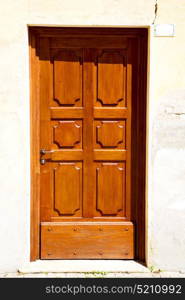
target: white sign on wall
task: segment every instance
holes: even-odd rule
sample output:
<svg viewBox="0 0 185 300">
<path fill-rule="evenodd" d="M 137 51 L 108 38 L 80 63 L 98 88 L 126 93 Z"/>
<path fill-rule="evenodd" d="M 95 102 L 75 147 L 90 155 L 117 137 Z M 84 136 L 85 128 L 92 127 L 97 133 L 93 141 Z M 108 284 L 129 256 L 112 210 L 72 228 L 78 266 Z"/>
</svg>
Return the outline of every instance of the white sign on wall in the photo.
<svg viewBox="0 0 185 300">
<path fill-rule="evenodd" d="M 158 24 L 154 25 L 154 36 L 159 37 L 174 37 L 175 35 L 175 28 L 174 24 Z"/>
</svg>

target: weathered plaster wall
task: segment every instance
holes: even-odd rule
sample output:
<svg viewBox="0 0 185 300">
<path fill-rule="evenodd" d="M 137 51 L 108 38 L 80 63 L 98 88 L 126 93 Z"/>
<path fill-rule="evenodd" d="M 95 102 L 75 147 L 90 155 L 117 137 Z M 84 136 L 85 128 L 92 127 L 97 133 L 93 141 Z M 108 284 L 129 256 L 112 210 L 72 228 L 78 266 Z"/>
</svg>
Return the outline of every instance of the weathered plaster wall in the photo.
<svg viewBox="0 0 185 300">
<path fill-rule="evenodd" d="M 185 63 L 184 55 L 185 45 L 185 40 L 184 36 L 185 28 L 185 20 L 184 16 L 185 8 L 185 1 L 167 0 L 158 0 L 158 10 L 156 20 L 156 24 L 175 24 L 176 37 L 157 37 L 151 38 L 151 59 L 150 96 L 149 100 L 150 104 L 150 111 L 149 115 L 150 123 L 149 150 L 149 192 L 148 197 L 149 213 L 148 217 L 149 223 L 149 244 L 149 264 L 164 270 L 185 270 L 185 175 L 185 75 L 184 71 Z"/>
<path fill-rule="evenodd" d="M 27 25 L 90 26 L 150 26 L 155 18 L 155 0 L 42 0 L 7 0 L 1 2 L 0 7 L 1 15 L 0 24 L 0 152 L 0 271 L 14 271 L 22 264 L 29 260 L 29 208 L 30 200 L 29 171 L 29 70 Z M 150 60 L 148 124 L 148 188 L 147 192 L 148 210 L 147 216 L 148 222 L 148 264 L 166 270 L 176 270 L 185 269 L 185 190 L 184 186 L 185 170 L 185 116 L 185 78 L 184 74 L 185 64 L 184 56 L 185 44 L 184 34 L 185 28 L 185 0 L 158 0 L 158 10 L 154 23 L 174 23 L 176 27 L 176 36 L 171 38 L 162 38 L 154 37 L 151 31 L 150 48 Z"/>
</svg>

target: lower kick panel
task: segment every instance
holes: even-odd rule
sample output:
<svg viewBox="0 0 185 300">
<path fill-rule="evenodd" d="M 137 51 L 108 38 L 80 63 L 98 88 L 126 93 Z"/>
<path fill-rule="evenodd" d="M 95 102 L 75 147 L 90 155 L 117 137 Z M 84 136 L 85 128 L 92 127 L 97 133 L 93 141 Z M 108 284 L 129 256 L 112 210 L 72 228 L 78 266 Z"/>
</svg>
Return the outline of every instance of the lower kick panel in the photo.
<svg viewBox="0 0 185 300">
<path fill-rule="evenodd" d="M 96 223 L 94 222 L 80 222 L 76 223 L 69 222 L 61 223 L 41 223 L 41 259 L 134 259 L 134 239 L 133 224 L 130 222 L 117 222 L 113 223 L 107 222 Z"/>
</svg>

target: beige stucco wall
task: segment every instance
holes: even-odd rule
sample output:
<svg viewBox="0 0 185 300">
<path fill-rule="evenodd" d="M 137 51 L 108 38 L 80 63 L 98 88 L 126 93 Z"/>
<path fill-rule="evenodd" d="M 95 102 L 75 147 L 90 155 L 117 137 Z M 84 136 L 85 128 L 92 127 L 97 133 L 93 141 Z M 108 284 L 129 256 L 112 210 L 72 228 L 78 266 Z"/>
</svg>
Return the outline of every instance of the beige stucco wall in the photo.
<svg viewBox="0 0 185 300">
<path fill-rule="evenodd" d="M 150 84 L 151 88 L 150 95 L 150 111 L 149 118 L 151 118 L 150 126 L 150 134 L 149 138 L 150 142 L 149 179 L 149 195 L 148 199 L 149 205 L 149 257 L 150 264 L 156 266 L 161 269 L 174 269 L 185 270 L 185 186 L 184 182 L 185 176 L 185 88 L 184 58 L 185 42 L 184 34 L 185 30 L 185 20 L 184 16 L 185 10 L 185 1 L 166 0 L 158 0 L 158 15 L 156 19 L 156 23 L 162 23 L 175 24 L 176 37 L 170 38 L 165 38 L 159 37 L 151 38 L 151 71 Z"/>
<path fill-rule="evenodd" d="M 0 141 L 0 257 L 0 272 L 7 271 L 14 271 L 29 260 L 29 228 L 30 224 L 29 213 L 30 198 L 29 173 L 29 70 L 27 25 L 90 26 L 151 26 L 155 16 L 155 0 L 31 0 L 1 1 L 0 8 L 1 13 L 0 24 Z M 185 47 L 185 40 L 184 36 L 185 28 L 185 0 L 158 0 L 158 9 L 155 21 L 156 24 L 170 23 L 176 25 L 176 37 L 153 37 L 152 27 L 149 43 L 150 50 L 148 80 L 148 110 L 147 189 L 146 193 L 147 197 L 148 242 L 147 257 L 148 265 L 165 270 L 185 270 L 185 138 L 185 61 L 184 57 Z"/>
</svg>

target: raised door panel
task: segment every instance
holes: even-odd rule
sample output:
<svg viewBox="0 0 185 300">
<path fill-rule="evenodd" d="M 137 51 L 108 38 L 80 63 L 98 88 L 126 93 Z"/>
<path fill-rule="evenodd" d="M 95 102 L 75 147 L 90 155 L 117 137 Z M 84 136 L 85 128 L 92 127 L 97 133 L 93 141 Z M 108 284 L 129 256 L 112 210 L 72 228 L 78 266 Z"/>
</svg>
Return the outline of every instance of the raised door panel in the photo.
<svg viewBox="0 0 185 300">
<path fill-rule="evenodd" d="M 100 163 L 96 165 L 96 209 L 100 216 L 124 216 L 125 212 L 125 163 L 112 163 L 108 162 L 106 163 Z"/>
<path fill-rule="evenodd" d="M 66 107 L 76 107 L 82 106 L 82 50 L 61 49 L 55 54 L 52 60 L 53 62 L 53 71 L 54 93 L 54 99 L 55 103 L 51 104 L 55 106 Z"/>
<path fill-rule="evenodd" d="M 103 121 L 98 120 L 94 122 L 95 126 L 95 135 L 94 133 L 95 141 L 95 148 L 106 149 L 125 149 L 126 144 L 125 139 L 125 121 L 119 120 L 121 121 L 111 121 L 109 120 Z"/>
<path fill-rule="evenodd" d="M 73 218 L 82 216 L 82 178 L 83 174 L 82 169 L 82 162 L 49 162 L 48 160 L 47 164 L 42 166 L 41 175 L 41 221 L 53 221 L 68 217 Z"/>
<path fill-rule="evenodd" d="M 125 95 L 126 73 L 126 58 L 123 51 L 117 49 L 113 50 L 110 50 L 102 50 L 97 57 L 97 80 L 98 84 L 97 89 L 97 93 L 96 106 L 109 107 L 125 107 Z"/>
<path fill-rule="evenodd" d="M 82 163 L 57 163 L 53 170 L 54 172 L 53 177 L 54 175 L 53 181 L 54 205 L 53 209 L 58 216 L 72 216 L 81 215 L 82 207 Z"/>
<path fill-rule="evenodd" d="M 53 136 L 52 141 L 56 149 L 71 149 L 82 148 L 82 121 L 80 120 L 75 121 L 73 120 L 67 121 L 69 120 L 63 120 L 59 121 L 54 121 L 52 122 Z"/>
</svg>

